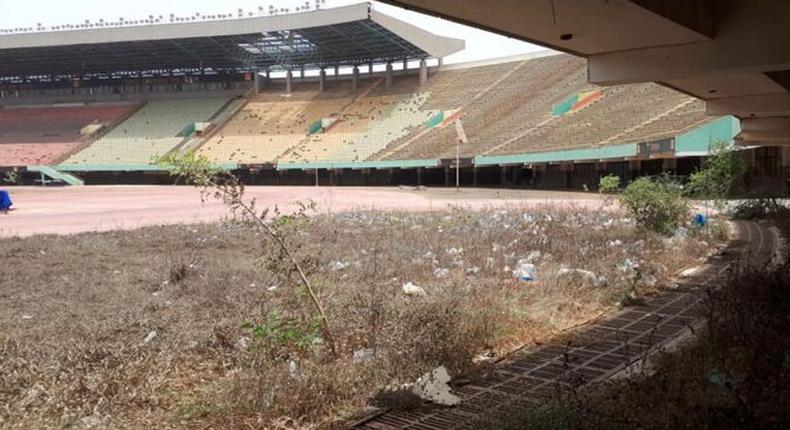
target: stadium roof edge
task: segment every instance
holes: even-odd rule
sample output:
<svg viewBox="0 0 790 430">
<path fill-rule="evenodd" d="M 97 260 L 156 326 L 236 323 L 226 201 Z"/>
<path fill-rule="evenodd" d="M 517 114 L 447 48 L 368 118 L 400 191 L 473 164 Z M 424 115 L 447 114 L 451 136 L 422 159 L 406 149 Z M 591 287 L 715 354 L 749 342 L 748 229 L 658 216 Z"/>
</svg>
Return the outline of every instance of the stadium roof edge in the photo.
<svg viewBox="0 0 790 430">
<path fill-rule="evenodd" d="M 464 49 L 466 43 L 462 40 L 436 35 L 420 28 L 373 10 L 370 3 L 360 3 L 341 7 L 282 15 L 181 23 L 152 24 L 136 26 L 24 33 L 5 35 L 0 36 L 0 50 L 7 49 L 48 47 L 173 39 L 183 39 L 197 37 L 231 36 L 240 34 L 284 31 L 334 25 L 370 19 L 390 31 L 418 47 L 433 57 L 443 57 Z"/>
<path fill-rule="evenodd" d="M 292 14 L 198 22 L 160 24 L 12 34 L 0 36 L 0 80 L 11 82 L 81 78 L 91 79 L 112 76 L 138 76 L 142 73 L 157 74 L 172 72 L 230 71 L 235 73 L 274 68 L 278 69 L 318 68 L 370 64 L 443 57 L 462 50 L 466 43 L 462 40 L 440 36 L 373 10 L 368 2 L 353 5 Z"/>
<path fill-rule="evenodd" d="M 416 26 L 381 13 L 374 10 L 370 10 L 370 17 L 373 21 L 392 32 L 398 36 L 429 53 L 433 58 L 441 58 L 447 56 L 465 49 L 465 40 L 439 36 L 422 29 Z"/>
</svg>

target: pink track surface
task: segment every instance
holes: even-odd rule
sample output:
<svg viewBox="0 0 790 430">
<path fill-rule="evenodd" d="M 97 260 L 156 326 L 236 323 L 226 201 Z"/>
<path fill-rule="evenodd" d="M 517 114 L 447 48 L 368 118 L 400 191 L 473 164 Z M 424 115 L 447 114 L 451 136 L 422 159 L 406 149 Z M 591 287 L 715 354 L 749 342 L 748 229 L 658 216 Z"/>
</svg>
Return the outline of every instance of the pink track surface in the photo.
<svg viewBox="0 0 790 430">
<path fill-rule="evenodd" d="M 7 215 L 0 214 L 0 237 L 27 236 L 38 234 L 70 234 L 93 231 L 124 230 L 153 225 L 218 221 L 229 213 L 222 204 L 212 199 L 202 205 L 199 191 L 191 187 L 159 186 L 86 186 L 82 187 L 12 187 L 7 189 L 14 203 L 13 210 Z M 551 203 L 595 210 L 601 209 L 602 201 L 594 194 L 547 191 L 468 189 L 457 192 L 452 189 L 434 189 L 419 191 L 395 188 L 343 187 L 300 187 L 258 186 L 247 188 L 247 198 L 256 198 L 259 208 L 277 206 L 285 212 L 295 209 L 295 202 L 313 200 L 319 212 L 338 212 L 357 209 L 402 210 L 412 211 L 445 210 L 454 206 L 476 209 L 522 206 L 527 207 Z"/>
</svg>

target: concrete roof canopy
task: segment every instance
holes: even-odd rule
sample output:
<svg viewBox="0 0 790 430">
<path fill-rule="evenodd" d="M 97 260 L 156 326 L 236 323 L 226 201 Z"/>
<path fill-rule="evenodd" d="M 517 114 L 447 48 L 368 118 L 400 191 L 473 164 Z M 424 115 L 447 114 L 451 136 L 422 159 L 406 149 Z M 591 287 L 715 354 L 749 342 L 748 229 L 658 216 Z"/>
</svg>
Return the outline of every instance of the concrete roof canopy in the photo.
<svg viewBox="0 0 790 430">
<path fill-rule="evenodd" d="M 438 36 L 373 10 L 369 2 L 355 5 L 282 15 L 206 21 L 24 33 L 0 35 L 0 82 L 34 80 L 38 77 L 67 76 L 77 77 L 135 75 L 143 72 L 246 71 L 272 69 L 318 68 L 367 64 L 379 64 L 398 61 L 443 57 L 464 49 L 464 41 Z"/>
</svg>

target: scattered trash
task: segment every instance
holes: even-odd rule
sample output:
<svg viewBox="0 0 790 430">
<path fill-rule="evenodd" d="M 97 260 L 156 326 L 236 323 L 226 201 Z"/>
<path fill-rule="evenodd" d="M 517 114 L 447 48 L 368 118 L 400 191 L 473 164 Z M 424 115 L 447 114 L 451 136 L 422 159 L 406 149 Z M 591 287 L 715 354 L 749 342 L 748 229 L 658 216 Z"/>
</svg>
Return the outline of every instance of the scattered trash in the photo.
<svg viewBox="0 0 790 430">
<path fill-rule="evenodd" d="M 541 251 L 537 250 L 532 250 L 534 251 L 530 251 L 524 259 L 526 263 L 534 264 L 534 263 L 538 261 L 541 257 L 542 256 Z"/>
<path fill-rule="evenodd" d="M 91 416 L 86 416 L 80 419 L 80 423 L 81 423 L 83 428 L 87 429 L 100 428 L 102 425 L 102 419 L 94 415 L 89 415 Z"/>
<path fill-rule="evenodd" d="M 422 288 L 413 284 L 412 281 L 402 285 L 402 292 L 408 296 L 425 296 L 426 294 L 425 290 Z"/>
<path fill-rule="evenodd" d="M 534 222 L 534 217 L 531 215 L 527 213 L 526 213 L 522 215 L 522 218 L 524 222 L 530 224 Z"/>
<path fill-rule="evenodd" d="M 148 335 L 144 338 L 143 343 L 145 344 L 149 343 L 157 337 L 157 333 L 156 331 L 152 331 L 147 334 Z"/>
<path fill-rule="evenodd" d="M 375 350 L 370 348 L 363 348 L 358 350 L 353 353 L 353 363 L 361 363 L 370 361 L 375 358 Z"/>
<path fill-rule="evenodd" d="M 562 267 L 557 273 L 557 279 L 566 279 L 572 281 L 578 280 L 585 284 L 596 287 L 604 286 L 602 285 L 605 280 L 599 279 L 597 275 L 589 270 L 581 269 L 572 269 Z"/>
<path fill-rule="evenodd" d="M 24 320 L 28 320 L 33 319 L 33 317 L 32 315 L 24 314 L 26 315 L 22 315 L 21 319 Z"/>
<path fill-rule="evenodd" d="M 339 261 L 332 261 L 329 266 L 331 271 L 339 271 L 343 270 L 348 267 L 348 263 Z"/>
<path fill-rule="evenodd" d="M 480 270 L 478 267 L 474 266 L 467 268 L 466 271 L 467 274 L 478 274 Z"/>
<path fill-rule="evenodd" d="M 241 350 L 245 350 L 249 347 L 251 340 L 249 337 L 243 336 L 237 341 L 236 346 Z"/>
<path fill-rule="evenodd" d="M 657 285 L 658 281 L 656 277 L 651 275 L 646 275 L 641 278 L 641 284 L 646 287 L 651 288 L 655 287 Z"/>
<path fill-rule="evenodd" d="M 703 227 L 707 224 L 708 220 L 707 216 L 705 214 L 699 213 L 694 216 L 692 220 L 692 224 L 696 227 Z"/>
<path fill-rule="evenodd" d="M 686 278 L 694 276 L 699 272 L 702 270 L 701 266 L 696 266 L 694 267 L 688 268 L 681 270 L 678 274 L 678 276 L 682 278 Z"/>
<path fill-rule="evenodd" d="M 617 240 L 610 241 L 608 242 L 608 246 L 611 247 L 619 247 L 623 245 L 623 242 L 619 239 L 615 239 Z"/>
<path fill-rule="evenodd" d="M 673 235 L 673 239 L 676 241 L 686 240 L 688 237 L 688 230 L 684 227 L 678 227 L 675 231 Z"/>
<path fill-rule="evenodd" d="M 445 268 L 436 268 L 433 272 L 434 276 L 438 279 L 440 279 L 444 278 L 449 275 L 449 270 Z"/>
<path fill-rule="evenodd" d="M 513 275 L 519 279 L 523 281 L 531 281 L 535 280 L 536 266 L 535 268 L 534 264 L 529 263 L 527 259 L 519 259 L 517 263 L 516 269 L 512 271 Z"/>
<path fill-rule="evenodd" d="M 277 290 L 279 287 L 279 285 L 272 285 L 267 288 L 267 291 L 271 292 Z"/>
<path fill-rule="evenodd" d="M 490 351 L 479 354 L 472 359 L 472 362 L 475 364 L 486 362 L 489 363 L 493 363 L 495 360 L 495 353 L 491 351 Z"/>
<path fill-rule="evenodd" d="M 419 397 L 425 400 L 438 404 L 448 406 L 453 406 L 457 405 L 462 401 L 459 397 L 452 394 L 449 387 L 450 377 L 444 366 L 441 366 L 419 378 L 413 387 L 412 392 Z"/>
<path fill-rule="evenodd" d="M 292 379 L 297 380 L 297 381 L 302 379 L 302 373 L 299 367 L 299 365 L 297 361 L 293 360 L 289 360 L 288 365 L 289 374 Z"/>
<path fill-rule="evenodd" d="M 627 258 L 617 264 L 618 270 L 624 273 L 631 273 L 636 271 L 639 267 L 638 263 L 635 262 L 629 258 Z"/>
<path fill-rule="evenodd" d="M 449 255 L 453 256 L 458 255 L 463 253 L 463 248 L 458 248 L 452 247 L 444 251 L 448 255 Z"/>
</svg>

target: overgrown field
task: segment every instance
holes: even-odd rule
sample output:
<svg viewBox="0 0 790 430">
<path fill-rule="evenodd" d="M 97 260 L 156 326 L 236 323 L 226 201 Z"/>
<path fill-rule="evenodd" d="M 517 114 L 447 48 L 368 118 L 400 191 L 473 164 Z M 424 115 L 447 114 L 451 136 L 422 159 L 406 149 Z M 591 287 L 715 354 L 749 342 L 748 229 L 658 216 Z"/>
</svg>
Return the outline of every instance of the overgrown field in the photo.
<svg viewBox="0 0 790 430">
<path fill-rule="evenodd" d="M 362 408 L 384 387 L 408 383 L 440 364 L 457 374 L 474 374 L 482 365 L 471 362 L 479 354 L 500 355 L 524 343 L 544 341 L 563 330 L 589 320 L 635 296 L 652 294 L 672 283 L 672 274 L 705 258 L 723 232 L 683 235 L 669 240 L 637 229 L 632 221 L 613 214 L 547 209 L 471 212 L 463 210 L 435 213 L 387 213 L 365 212 L 278 219 L 324 306 L 334 338 L 335 354 L 328 348 L 327 331 L 306 302 L 305 293 L 273 241 L 248 225 L 236 223 L 148 228 L 135 231 L 87 234 L 68 237 L 49 236 L 0 240 L 0 428 L 332 428 Z M 406 295 L 402 286 L 410 282 L 425 294 Z"/>
</svg>

